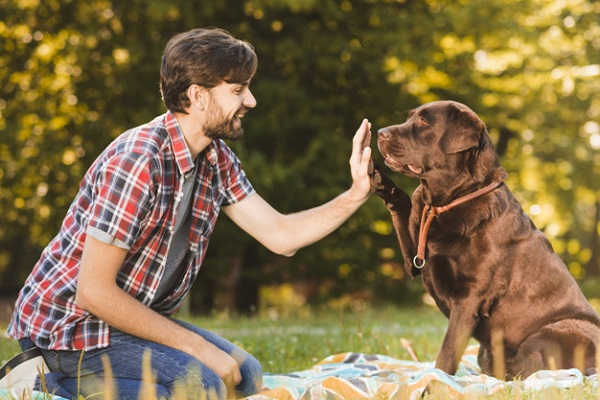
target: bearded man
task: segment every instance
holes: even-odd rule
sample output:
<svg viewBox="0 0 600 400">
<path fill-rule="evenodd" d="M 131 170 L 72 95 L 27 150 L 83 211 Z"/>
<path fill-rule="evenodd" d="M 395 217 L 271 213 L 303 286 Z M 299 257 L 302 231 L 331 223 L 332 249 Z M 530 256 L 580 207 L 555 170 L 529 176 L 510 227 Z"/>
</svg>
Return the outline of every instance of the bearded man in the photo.
<svg viewBox="0 0 600 400">
<path fill-rule="evenodd" d="M 261 390 L 262 368 L 254 357 L 220 336 L 172 317 L 191 287 L 200 269 L 220 209 L 241 228 L 273 252 L 288 256 L 329 234 L 353 214 L 368 198 L 370 185 L 367 169 L 370 157 L 370 123 L 364 119 L 354 137 L 350 163 L 353 182 L 351 188 L 324 205 L 289 215 L 279 213 L 254 191 L 236 156 L 223 140 L 236 140 L 243 136 L 242 117 L 257 104 L 249 86 L 257 67 L 257 58 L 252 46 L 219 29 L 196 29 L 174 36 L 165 47 L 160 72 L 160 89 L 167 112 L 148 123 L 124 132 L 102 152 L 87 172 L 57 236 L 49 243 L 20 292 L 9 328 L 9 335 L 18 340 L 23 350 L 39 347 L 51 372 L 63 374 L 62 386 L 86 397 L 98 390 L 91 383 L 106 375 L 104 360 L 108 356 L 119 399 L 137 399 L 140 395 L 143 354 L 149 350 L 152 370 L 155 375 L 157 397 L 171 398 L 178 393 L 188 398 L 208 398 L 245 397 Z"/>
</svg>

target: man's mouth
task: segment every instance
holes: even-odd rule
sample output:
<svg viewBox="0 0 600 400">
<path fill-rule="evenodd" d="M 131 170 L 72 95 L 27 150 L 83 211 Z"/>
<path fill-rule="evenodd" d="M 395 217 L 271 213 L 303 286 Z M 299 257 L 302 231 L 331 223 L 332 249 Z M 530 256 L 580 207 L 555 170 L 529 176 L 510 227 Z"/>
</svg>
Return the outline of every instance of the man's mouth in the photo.
<svg viewBox="0 0 600 400">
<path fill-rule="evenodd" d="M 232 119 L 231 122 L 233 124 L 241 126 L 242 123 L 241 120 L 244 116 L 246 114 L 242 113 L 237 113 L 239 114 L 235 114 Z"/>
<path fill-rule="evenodd" d="M 243 118 L 248 111 L 248 109 L 246 108 L 245 108 L 238 110 L 238 111 L 234 116 L 235 119 L 239 119 Z"/>
</svg>

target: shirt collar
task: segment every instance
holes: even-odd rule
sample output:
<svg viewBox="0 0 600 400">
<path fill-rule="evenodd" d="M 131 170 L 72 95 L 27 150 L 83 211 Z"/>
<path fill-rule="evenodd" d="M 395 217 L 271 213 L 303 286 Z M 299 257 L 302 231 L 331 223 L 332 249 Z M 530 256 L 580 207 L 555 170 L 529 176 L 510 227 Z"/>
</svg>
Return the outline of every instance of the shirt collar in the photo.
<svg viewBox="0 0 600 400">
<path fill-rule="evenodd" d="M 195 166 L 195 164 L 179 124 L 173 113 L 167 111 L 165 118 L 165 127 L 171 139 L 175 157 L 180 173 L 185 174 L 189 173 Z M 214 139 L 205 150 L 201 153 L 200 158 L 204 155 L 213 167 L 217 162 L 217 147 Z"/>
</svg>

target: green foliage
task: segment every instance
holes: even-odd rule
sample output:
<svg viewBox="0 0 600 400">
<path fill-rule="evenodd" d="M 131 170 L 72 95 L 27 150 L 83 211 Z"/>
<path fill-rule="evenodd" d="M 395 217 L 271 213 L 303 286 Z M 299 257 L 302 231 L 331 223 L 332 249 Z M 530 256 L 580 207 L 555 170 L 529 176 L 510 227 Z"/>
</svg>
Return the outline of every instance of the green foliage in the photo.
<svg viewBox="0 0 600 400">
<path fill-rule="evenodd" d="M 445 1 L 339 0 L 215 0 L 208 2 L 173 0 L 129 1 L 86 0 L 0 0 L 0 219 L 0 287 L 18 288 L 48 241 L 56 233 L 86 169 L 105 146 L 120 133 L 163 112 L 158 89 L 158 72 L 162 48 L 173 34 L 198 26 L 219 26 L 254 44 L 259 57 L 259 69 L 251 87 L 259 105 L 244 119 L 246 138 L 233 146 L 258 192 L 281 212 L 293 212 L 325 202 L 349 186 L 350 139 L 364 116 L 373 121 L 373 130 L 404 120 L 407 111 L 425 101 L 450 98 L 470 105 L 486 122 L 510 176 L 508 183 L 538 225 L 549 237 L 576 277 L 599 272 L 598 216 L 600 160 L 600 82 L 600 2 L 581 0 L 559 3 L 548 0 Z M 272 255 L 222 217 L 215 232 L 194 301 L 213 307 L 216 296 L 242 282 L 247 288 L 287 281 L 312 285 L 314 301 L 365 291 L 382 300 L 405 301 L 414 295 L 402 270 L 400 253 L 386 211 L 378 198 L 373 198 L 335 234 L 287 259 Z M 418 182 L 398 177 L 398 184 L 410 191 Z"/>
</svg>

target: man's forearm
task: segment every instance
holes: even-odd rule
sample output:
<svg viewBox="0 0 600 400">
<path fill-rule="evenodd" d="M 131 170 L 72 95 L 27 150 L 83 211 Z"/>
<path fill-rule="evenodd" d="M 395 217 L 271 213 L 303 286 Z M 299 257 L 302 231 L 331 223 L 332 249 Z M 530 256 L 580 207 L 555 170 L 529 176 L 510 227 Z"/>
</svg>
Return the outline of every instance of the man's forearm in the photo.
<svg viewBox="0 0 600 400">
<path fill-rule="evenodd" d="M 111 287 L 87 286 L 78 288 L 78 305 L 98 318 L 112 326 L 130 335 L 178 349 L 192 355 L 198 346 L 202 346 L 204 340 L 196 335 L 192 335 L 187 330 L 141 303 L 115 285 Z"/>
<path fill-rule="evenodd" d="M 301 248 L 309 245 L 325 237 L 342 225 L 349 217 L 357 211 L 367 198 L 362 196 L 356 196 L 351 189 L 350 189 L 328 202 L 320 206 L 293 214 L 286 215 L 284 225 L 285 226 L 287 250 L 282 253 L 289 256 L 294 254 Z"/>
<path fill-rule="evenodd" d="M 85 241 L 78 278 L 76 301 L 78 307 L 89 312 L 110 325 L 131 335 L 172 347 L 178 348 L 181 338 L 185 333 L 181 327 L 147 307 L 117 286 L 116 279 L 118 272 L 123 264 L 127 253 L 124 249 L 104 243 L 89 235 Z M 190 350 L 179 348 L 183 351 L 190 352 Z"/>
</svg>

